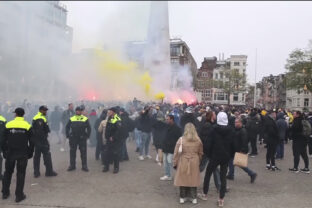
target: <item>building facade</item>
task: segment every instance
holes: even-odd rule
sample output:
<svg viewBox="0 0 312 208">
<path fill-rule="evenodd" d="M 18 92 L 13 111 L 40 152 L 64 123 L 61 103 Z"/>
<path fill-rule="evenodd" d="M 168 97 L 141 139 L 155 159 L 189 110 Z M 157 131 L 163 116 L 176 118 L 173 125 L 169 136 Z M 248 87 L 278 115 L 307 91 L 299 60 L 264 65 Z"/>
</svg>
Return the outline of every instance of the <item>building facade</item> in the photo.
<svg viewBox="0 0 312 208">
<path fill-rule="evenodd" d="M 286 85 L 285 74 L 279 74 L 281 75 L 274 76 L 272 75 L 265 77 L 262 78 L 261 82 L 257 83 L 257 90 L 260 94 L 260 96 L 256 96 L 258 97 L 256 105 L 261 108 L 270 109 L 285 108 L 286 106 Z"/>
<path fill-rule="evenodd" d="M 312 93 L 306 90 L 299 91 L 297 90 L 287 90 L 286 93 L 286 108 L 291 110 L 295 110 L 306 111 L 312 112 Z"/>
<path fill-rule="evenodd" d="M 214 104 L 227 104 L 234 105 L 238 106 L 245 105 L 246 87 L 246 77 L 247 55 L 231 55 L 230 58 L 226 59 L 223 58 L 218 60 L 216 57 L 206 57 L 197 73 L 196 80 L 196 89 L 198 100 L 209 103 Z M 233 82 L 234 77 L 230 73 L 235 72 L 239 73 L 239 78 Z M 226 90 L 224 83 L 229 83 L 231 89 Z"/>
</svg>

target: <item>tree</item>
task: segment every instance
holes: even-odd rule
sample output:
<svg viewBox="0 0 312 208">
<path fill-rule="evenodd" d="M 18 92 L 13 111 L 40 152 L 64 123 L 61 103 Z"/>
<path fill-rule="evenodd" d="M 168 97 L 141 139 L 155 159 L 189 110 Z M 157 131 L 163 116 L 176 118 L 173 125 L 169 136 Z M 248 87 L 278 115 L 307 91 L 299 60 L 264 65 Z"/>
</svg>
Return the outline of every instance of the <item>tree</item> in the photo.
<svg viewBox="0 0 312 208">
<path fill-rule="evenodd" d="M 225 76 L 225 79 L 218 80 L 214 80 L 214 88 L 219 88 L 223 90 L 223 91 L 227 96 L 228 105 L 230 105 L 230 95 L 234 93 L 234 92 L 238 92 L 244 90 L 245 90 L 246 80 L 246 78 L 244 74 L 239 73 L 239 70 L 235 69 L 225 69 L 223 72 Z"/>
<path fill-rule="evenodd" d="M 296 49 L 290 53 L 288 60 L 287 58 L 286 70 L 287 68 L 286 81 L 286 85 L 287 89 L 291 89 L 296 90 L 301 93 L 303 90 L 307 90 L 312 93 L 312 41 L 310 41 L 310 46 L 306 49 Z"/>
</svg>

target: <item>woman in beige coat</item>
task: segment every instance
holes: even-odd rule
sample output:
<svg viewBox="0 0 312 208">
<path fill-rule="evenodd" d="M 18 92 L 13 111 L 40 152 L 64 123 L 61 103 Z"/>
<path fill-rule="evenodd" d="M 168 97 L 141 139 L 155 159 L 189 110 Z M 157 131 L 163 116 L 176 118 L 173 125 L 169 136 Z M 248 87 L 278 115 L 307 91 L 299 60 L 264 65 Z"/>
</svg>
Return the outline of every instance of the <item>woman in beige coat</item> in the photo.
<svg viewBox="0 0 312 208">
<path fill-rule="evenodd" d="M 182 137 L 178 141 L 175 147 L 173 159 L 173 168 L 177 169 L 174 182 L 174 185 L 180 187 L 180 203 L 185 203 L 185 198 L 189 197 L 192 199 L 192 203 L 195 204 L 197 203 L 196 194 L 197 196 L 197 188 L 200 184 L 200 171 L 199 167 L 201 158 L 203 154 L 203 146 L 201 141 L 197 134 L 195 127 L 192 123 L 187 123 L 185 127 L 184 133 Z"/>
</svg>

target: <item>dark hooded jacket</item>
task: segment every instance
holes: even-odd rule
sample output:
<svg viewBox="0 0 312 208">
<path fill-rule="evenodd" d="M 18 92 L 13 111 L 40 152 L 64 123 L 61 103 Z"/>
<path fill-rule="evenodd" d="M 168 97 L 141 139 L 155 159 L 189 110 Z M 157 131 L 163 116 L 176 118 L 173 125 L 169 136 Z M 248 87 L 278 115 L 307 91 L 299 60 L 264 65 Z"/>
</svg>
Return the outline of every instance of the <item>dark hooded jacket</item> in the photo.
<svg viewBox="0 0 312 208">
<path fill-rule="evenodd" d="M 218 161 L 219 163 L 223 164 L 228 163 L 230 159 L 234 157 L 235 149 L 234 141 L 233 136 L 233 128 L 229 126 L 226 126 L 216 125 L 213 130 L 211 143 L 208 152 L 208 157 L 212 160 Z"/>
<path fill-rule="evenodd" d="M 291 129 L 292 138 L 294 142 L 300 141 L 304 141 L 305 139 L 304 135 L 303 134 L 303 130 L 302 119 L 303 121 L 302 117 L 296 117 L 298 118 L 294 118 L 293 123 Z"/>
<path fill-rule="evenodd" d="M 279 139 L 280 141 L 284 141 L 286 137 L 287 125 L 287 124 L 284 117 L 284 113 L 280 112 L 277 115 L 277 120 L 276 122 L 278 130 Z"/>
</svg>

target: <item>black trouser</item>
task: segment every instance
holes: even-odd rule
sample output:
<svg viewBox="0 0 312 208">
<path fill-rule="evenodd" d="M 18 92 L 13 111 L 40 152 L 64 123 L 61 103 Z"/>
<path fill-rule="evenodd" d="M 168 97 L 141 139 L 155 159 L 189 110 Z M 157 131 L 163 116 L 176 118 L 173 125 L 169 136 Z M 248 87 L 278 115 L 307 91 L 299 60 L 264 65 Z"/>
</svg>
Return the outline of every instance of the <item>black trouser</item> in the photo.
<svg viewBox="0 0 312 208">
<path fill-rule="evenodd" d="M 27 157 L 17 159 L 9 158 L 8 157 L 5 161 L 5 170 L 3 179 L 2 184 L 2 193 L 8 195 L 10 192 L 10 187 L 13 171 L 14 173 L 15 163 L 16 165 L 16 171 L 17 169 L 16 178 L 16 189 L 15 193 L 16 197 L 20 197 L 24 195 L 23 191 L 25 182 L 26 170 L 28 160 Z"/>
<path fill-rule="evenodd" d="M 267 143 L 267 147 L 266 160 L 266 164 L 268 165 L 275 166 L 275 156 L 277 145 L 278 144 L 272 143 Z"/>
<path fill-rule="evenodd" d="M 228 166 L 228 162 L 222 163 L 218 161 L 214 160 L 211 159 L 208 164 L 205 175 L 204 180 L 203 193 L 206 194 L 208 193 L 210 180 L 212 174 L 220 164 L 220 174 L 221 186 L 219 196 L 220 199 L 223 199 L 225 195 L 226 189 L 226 177 Z"/>
<path fill-rule="evenodd" d="M 294 161 L 294 168 L 298 168 L 299 163 L 300 159 L 300 155 L 303 158 L 305 166 L 305 168 L 309 168 L 309 161 L 307 153 L 307 142 L 302 140 L 294 140 L 293 143 L 292 147 L 293 151 Z"/>
<path fill-rule="evenodd" d="M 39 174 L 40 172 L 40 163 L 41 153 L 43 156 L 44 165 L 46 166 L 46 173 L 50 173 L 53 172 L 52 160 L 51 155 L 49 144 L 36 144 L 35 147 L 35 151 L 33 160 L 34 172 L 35 174 Z"/>
<path fill-rule="evenodd" d="M 0 147 L 0 179 L 2 176 L 2 168 L 3 162 L 2 151 Z"/>
<path fill-rule="evenodd" d="M 102 139 L 102 135 L 99 133 L 97 133 L 97 141 L 95 155 L 96 160 L 98 160 L 101 154 L 103 145 Z"/>
<path fill-rule="evenodd" d="M 79 146 L 80 153 L 82 165 L 83 169 L 85 167 L 86 169 L 87 165 L 87 139 L 85 138 L 73 137 L 69 139 L 70 153 L 70 166 L 72 167 L 76 167 L 76 154 L 78 146 Z"/>
<path fill-rule="evenodd" d="M 180 198 L 186 198 L 188 197 L 194 199 L 197 197 L 197 187 L 185 187 L 181 186 L 180 189 Z"/>
<path fill-rule="evenodd" d="M 312 155 L 312 137 L 310 137 L 309 136 L 308 141 L 309 155 Z M 312 135 L 311 134 L 311 136 L 312 136 Z"/>
<path fill-rule="evenodd" d="M 114 165 L 114 169 L 119 169 L 119 165 L 120 153 L 121 150 L 120 145 L 122 144 L 118 144 L 108 143 L 104 146 L 104 167 L 108 169 L 109 169 L 110 160 L 111 161 L 113 161 Z"/>
<path fill-rule="evenodd" d="M 251 145 L 251 154 L 258 154 L 257 147 L 257 135 L 250 135 L 249 140 L 249 141 Z"/>
</svg>

